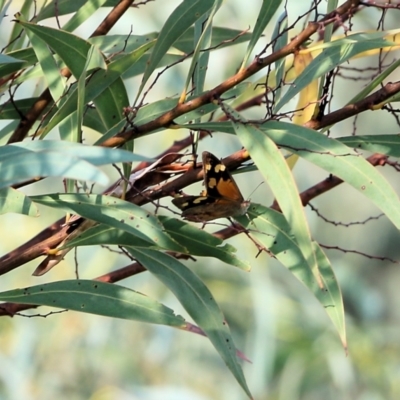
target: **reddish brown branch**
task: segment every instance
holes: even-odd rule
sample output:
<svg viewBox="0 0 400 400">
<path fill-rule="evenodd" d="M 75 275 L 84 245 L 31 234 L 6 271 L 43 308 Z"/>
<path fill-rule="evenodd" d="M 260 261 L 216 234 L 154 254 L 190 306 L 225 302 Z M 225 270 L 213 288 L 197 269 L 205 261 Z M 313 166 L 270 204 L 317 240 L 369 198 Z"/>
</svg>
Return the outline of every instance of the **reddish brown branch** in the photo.
<svg viewBox="0 0 400 400">
<path fill-rule="evenodd" d="M 314 198 L 328 191 L 342 183 L 343 181 L 339 178 L 333 176 L 308 189 L 300 194 L 303 206 L 305 206 Z M 147 270 L 140 264 L 135 262 L 123 268 L 106 274 L 94 279 L 106 282 L 113 283 L 145 271 Z M 33 306 L 21 304 L 9 303 L 0 304 L 0 316 L 12 316 L 16 313 L 31 308 L 35 308 L 38 306 Z M 213 234 L 220 239 L 225 240 L 245 231 L 236 225 L 234 226 L 225 228 Z M 366 159 L 374 166 L 384 166 L 388 157 L 380 154 L 375 154 Z M 279 211 L 279 207 L 276 202 L 270 207 Z"/>
<path fill-rule="evenodd" d="M 346 106 L 338 110 L 324 116 L 319 120 L 309 120 L 304 126 L 311 129 L 318 130 L 359 114 L 368 110 L 372 110 L 377 106 L 385 102 L 394 95 L 400 92 L 400 82 L 398 81 L 393 83 L 389 83 L 377 91 L 361 100 L 355 103 Z"/>
<path fill-rule="evenodd" d="M 318 121 L 311 120 L 304 125 L 310 128 L 320 129 L 338 122 L 362 112 L 371 109 L 376 105 L 380 104 L 388 99 L 392 96 L 400 91 L 400 82 L 389 83 L 379 90 L 366 98 L 324 116 Z M 148 191 L 138 196 L 134 193 L 134 198 L 127 198 L 136 204 L 141 205 L 168 195 L 179 190 L 196 181 L 201 180 L 203 176 L 201 168 L 192 169 L 180 177 L 164 185 L 155 188 L 150 192 Z M 12 252 L 15 258 L 11 258 L 10 253 L 0 258 L 0 275 L 17 267 L 26 262 L 44 254 L 45 250 L 49 248 L 48 242 L 42 243 L 35 237 L 24 245 L 25 247 L 21 253 L 19 248 Z M 325 181 L 308 190 L 310 199 L 342 182 L 338 178 L 333 178 L 329 183 Z M 248 159 L 247 151 L 241 151 L 236 153 L 224 160 L 229 168 L 233 169 L 237 168 L 240 164 Z M 41 238 L 47 235 L 49 242 L 51 248 L 57 245 L 67 236 L 66 231 L 61 231 L 56 234 L 56 238 L 52 237 L 55 231 L 49 230 L 45 230 L 40 235 Z M 309 200 L 305 199 L 302 204 L 307 204 Z M 375 155 L 370 157 L 383 157 L 380 155 Z"/>
<path fill-rule="evenodd" d="M 102 143 L 104 147 L 117 147 L 122 145 L 128 141 L 142 136 L 148 133 L 173 124 L 174 120 L 179 117 L 204 105 L 211 103 L 216 99 L 221 97 L 224 93 L 266 67 L 283 58 L 293 53 L 326 23 L 327 25 L 331 18 L 340 16 L 346 13 L 350 10 L 358 7 L 359 0 L 348 0 L 341 6 L 332 12 L 328 14 L 318 22 L 310 22 L 306 28 L 297 36 L 291 40 L 288 44 L 270 55 L 263 58 L 257 58 L 246 68 L 240 71 L 217 86 L 213 89 L 185 103 L 177 104 L 174 108 L 155 119 L 147 123 L 125 131 L 118 134 Z"/>
<path fill-rule="evenodd" d="M 320 121 L 311 120 L 304 125 L 310 128 L 320 129 L 338 122 L 362 112 L 370 109 L 374 106 L 382 103 L 400 91 L 400 82 L 387 84 L 381 89 L 356 103 L 347 106 L 322 117 Z M 192 169 L 180 177 L 164 185 L 160 185 L 150 192 L 146 192 L 138 196 L 134 193 L 135 197 L 127 199 L 133 201 L 136 205 L 141 205 L 168 195 L 181 189 L 192 183 L 203 179 L 201 167 L 196 169 Z M 15 258 L 11 258 L 10 253 L 0 258 L 0 274 L 7 272 L 30 260 L 44 254 L 44 252 L 48 247 L 47 243 L 43 244 L 35 238 L 23 245 L 30 250 L 24 250 L 20 258 L 20 248 L 13 251 Z M 310 199 L 303 199 L 303 204 L 307 204 L 309 200 L 322 193 L 332 188 L 342 181 L 338 178 L 333 177 L 329 182 L 324 181 L 310 189 L 302 196 L 310 196 Z M 224 160 L 229 168 L 233 169 L 237 168 L 240 164 L 248 159 L 247 152 L 242 151 L 236 153 Z M 50 245 L 55 246 L 61 242 L 67 236 L 66 231 L 57 233 L 57 239 L 49 238 Z M 50 237 L 54 232 L 44 230 L 40 235 Z M 378 155 L 370 156 L 370 158 L 378 157 L 379 158 L 384 156 Z"/>
</svg>

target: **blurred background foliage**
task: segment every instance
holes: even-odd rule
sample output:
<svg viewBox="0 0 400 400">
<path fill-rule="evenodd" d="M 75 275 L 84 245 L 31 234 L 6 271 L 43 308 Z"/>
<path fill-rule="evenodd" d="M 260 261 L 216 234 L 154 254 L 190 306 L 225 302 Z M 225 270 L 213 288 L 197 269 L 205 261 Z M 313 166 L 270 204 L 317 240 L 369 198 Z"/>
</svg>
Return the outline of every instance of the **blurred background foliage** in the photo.
<svg viewBox="0 0 400 400">
<path fill-rule="evenodd" d="M 241 236 L 229 240 L 238 250 L 239 256 L 252 262 L 252 270 L 249 274 L 211 259 L 201 259 L 187 262 L 209 287 L 226 316 L 238 347 L 252 362 L 243 364 L 247 382 L 257 400 L 333 399 L 383 400 L 400 398 L 400 299 L 398 262 L 383 261 L 344 251 L 327 250 L 344 295 L 349 350 L 346 356 L 337 335 L 320 304 L 286 269 L 263 253 L 256 259 L 256 248 Z M 37 317 L 0 318 L 0 398 L 6 399 L 177 400 L 245 399 L 245 396 L 214 349 L 205 338 L 169 328 L 70 312 L 48 314 L 51 310 L 43 307 L 23 314 Z M 336 226 L 325 221 L 307 207 L 307 214 L 313 234 L 323 244 L 399 260 L 398 232 L 383 218 L 352 226 Z M 366 199 L 343 184 L 313 201 L 313 205 L 331 220 L 346 223 L 365 220 L 380 213 Z M 23 243 L 62 215 L 59 211 L 41 207 L 41 217 L 36 219 L 14 214 L 1 216 L 1 237 L 0 248 L 2 255 Z M 128 11 L 110 33 L 127 33 L 132 27 L 136 35 L 160 30 L 166 18 L 180 2 L 156 0 Z M 41 279 L 29 276 L 38 263 L 34 262 L 1 277 L 1 290 L 74 277 L 74 255 L 71 251 L 60 266 Z M 350 135 L 356 125 L 357 134 L 395 133 L 398 129 L 397 121 L 381 111 L 378 118 L 370 112 L 338 124 L 332 131 L 332 136 Z M 253 28 L 261 1 L 228 0 L 216 17 L 215 24 L 238 29 Z M 107 249 L 83 248 L 78 251 L 81 278 L 91 278 L 125 265 L 126 261 Z M 246 43 L 213 52 L 206 85 L 212 87 L 237 70 L 246 48 Z M 145 273 L 125 280 L 121 284 L 152 296 L 181 314 L 186 314 L 175 298 L 151 274 Z M 332 107 L 342 104 L 365 84 L 360 76 L 369 77 L 367 67 L 376 64 L 376 56 L 353 61 L 350 66 L 365 69 L 348 71 L 351 78 L 338 81 Z M 187 61 L 167 71 L 149 94 L 149 101 L 176 95 L 185 81 L 188 65 Z M 187 132 L 152 134 L 151 144 L 145 136 L 136 142 L 135 152 L 153 157 Z M 325 173 L 301 160 L 293 171 L 301 191 L 326 177 Z M 239 144 L 228 135 L 217 142 L 206 139 L 200 143 L 199 152 L 211 149 L 220 158 L 238 149 Z M 352 19 L 352 31 L 376 29 L 381 14 L 376 9 L 366 8 Z M 237 182 L 246 198 L 263 179 L 255 172 L 237 176 Z M 14 15 L 24 2 L 13 0 L 0 28 L 2 48 Z M 108 11 L 97 11 L 75 34 L 85 37 L 96 28 Z M 309 8 L 309 3 L 288 0 L 290 22 Z M 265 184 L 251 195 L 254 202 L 274 199 Z M 398 28 L 399 10 L 385 15 L 385 29 Z M 37 86 L 25 85 L 21 98 L 41 93 L 43 83 L 37 81 Z M 59 180 L 48 179 L 37 186 L 38 192 L 47 188 L 55 193 Z M 381 168 L 382 172 L 398 190 L 398 177 L 391 169 Z M 141 77 L 128 79 L 126 84 L 133 99 Z M 88 131 L 84 134 L 88 138 L 95 134 Z M 107 172 L 118 177 L 111 167 Z M 273 27 L 264 35 L 270 37 Z M 51 26 L 55 21 L 43 21 Z"/>
</svg>

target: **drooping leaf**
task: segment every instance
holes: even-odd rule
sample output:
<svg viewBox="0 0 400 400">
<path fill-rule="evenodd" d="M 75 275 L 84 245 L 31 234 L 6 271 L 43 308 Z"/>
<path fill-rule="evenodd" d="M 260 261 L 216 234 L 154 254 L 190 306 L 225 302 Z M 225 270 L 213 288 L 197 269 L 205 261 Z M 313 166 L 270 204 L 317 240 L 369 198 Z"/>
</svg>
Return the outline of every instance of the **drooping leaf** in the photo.
<svg viewBox="0 0 400 400">
<path fill-rule="evenodd" d="M 225 27 L 213 26 L 212 30 L 211 45 L 212 49 L 216 47 L 219 49 L 248 41 L 251 38 L 252 34 L 248 32 L 244 32 L 240 30 Z M 186 30 L 174 44 L 174 47 L 183 52 L 187 54 L 191 53 L 194 49 L 194 29 L 195 28 L 191 27 L 187 30 Z"/>
<path fill-rule="evenodd" d="M 140 293 L 118 285 L 89 280 L 65 280 L 26 288 L 13 290 L 0 293 L 0 300 L 28 304 L 42 305 L 110 317 L 178 327 L 184 326 L 185 322 L 183 318 L 174 314 L 173 310 Z"/>
<path fill-rule="evenodd" d="M 26 196 L 23 193 L 12 188 L 4 188 L 0 190 L 0 215 L 8 213 L 15 213 L 27 215 L 32 217 L 36 217 L 39 215 L 39 211 L 36 205 Z"/>
<path fill-rule="evenodd" d="M 12 102 L 7 101 L 7 102 L 2 104 L 0 108 L 0 119 L 4 120 L 13 119 L 19 119 L 21 114 L 24 115 L 32 106 L 36 102 L 38 98 L 36 97 L 29 98 L 16 100 Z"/>
<path fill-rule="evenodd" d="M 159 248 L 186 253 L 186 250 L 172 239 L 164 230 L 158 219 L 142 208 L 132 203 L 111 196 L 90 194 L 86 195 L 82 194 L 50 194 L 52 195 L 30 196 L 33 201 L 51 207 L 60 209 L 77 214 L 83 217 L 127 232 Z"/>
<path fill-rule="evenodd" d="M 169 255 L 148 249 L 131 248 L 129 251 L 136 259 L 171 290 L 188 313 L 206 334 L 240 385 L 251 399 L 251 395 L 247 386 L 243 372 L 237 358 L 235 346 L 227 324 L 221 311 L 212 295 L 208 289 L 198 277 L 181 263 Z"/>
<path fill-rule="evenodd" d="M 400 136 L 396 134 L 391 135 L 364 135 L 343 137 L 336 139 L 347 146 L 356 149 L 365 150 L 376 153 L 379 153 L 394 157 L 400 157 Z"/>
<path fill-rule="evenodd" d="M 82 159 L 96 166 L 124 162 L 133 162 L 152 161 L 149 158 L 120 149 L 115 149 L 96 146 L 92 146 L 79 143 L 64 141 L 42 140 L 38 140 L 34 141 L 28 141 L 15 143 L 11 145 L 0 147 L 0 162 L 3 157 L 15 156 L 21 152 L 27 151 L 38 152 L 59 152 L 59 156 L 65 155 Z"/>
<path fill-rule="evenodd" d="M 253 126 L 238 122 L 232 122 L 235 132 L 255 163 L 270 187 L 288 223 L 306 262 L 318 282 L 321 283 L 316 258 L 314 251 L 310 232 L 304 210 L 294 178 L 284 157 L 275 144 L 265 133 Z M 239 115 L 236 115 L 236 121 L 239 121 Z M 235 112 L 230 109 L 230 113 Z"/>
<path fill-rule="evenodd" d="M 55 151 L 48 151 L 34 152 L 23 149 L 10 157 L 1 157 L 0 162 L 0 189 L 38 177 L 63 177 L 90 181 L 106 186 L 109 182 L 107 175 L 95 166 L 84 160 L 72 155 L 63 154 Z"/>
<path fill-rule="evenodd" d="M 222 245 L 223 241 L 207 232 L 181 220 L 174 218 L 159 216 L 160 219 L 167 232 L 179 243 L 187 249 L 189 254 L 196 256 L 214 257 L 228 264 L 233 265 L 246 271 L 250 271 L 251 267 L 249 262 L 238 258 L 235 254 L 236 250 L 233 246 L 226 244 Z"/>
<path fill-rule="evenodd" d="M 13 58 L 20 60 L 20 63 L 7 63 L 0 65 L 0 77 L 4 77 L 15 72 L 20 70 L 22 67 L 26 68 L 35 64 L 38 61 L 32 47 L 28 48 L 25 48 L 18 50 L 8 52 L 6 55 Z"/>
<path fill-rule="evenodd" d="M 291 228 L 284 216 L 280 213 L 270 208 L 265 207 L 261 205 L 252 204 L 248 211 L 248 217 L 244 216 L 235 218 L 238 222 L 248 229 L 251 235 L 280 261 L 301 282 L 311 291 L 323 307 L 333 323 L 339 335 L 343 345 L 346 349 L 347 344 L 346 337 L 343 301 L 339 285 L 328 259 L 327 259 L 317 243 L 313 243 L 324 288 L 319 287 L 304 257 L 299 245 L 291 231 Z"/>
<path fill-rule="evenodd" d="M 66 242 L 61 249 L 73 247 L 84 246 L 109 245 L 129 246 L 133 247 L 158 248 L 155 244 L 122 230 L 106 225 L 97 225 L 85 231 L 75 238 Z"/>
<path fill-rule="evenodd" d="M 115 124 L 115 122 L 124 118 L 124 108 L 129 107 L 129 99 L 125 84 L 121 77 L 119 77 L 98 96 L 94 99 L 94 103 L 102 120 L 104 124 L 107 128 L 112 128 Z"/>
<path fill-rule="evenodd" d="M 18 63 L 19 64 L 23 63 L 24 61 L 20 59 L 17 59 L 13 57 L 4 54 L 0 54 L 0 64 Z"/>
<path fill-rule="evenodd" d="M 88 41 L 92 44 L 96 46 L 104 53 L 109 53 L 115 55 L 114 61 L 121 57 L 136 50 L 146 44 L 153 42 L 157 39 L 158 34 L 155 32 L 142 35 L 117 35 L 97 36 L 89 38 Z M 122 54 L 118 56 L 118 53 L 122 53 Z"/>
</svg>

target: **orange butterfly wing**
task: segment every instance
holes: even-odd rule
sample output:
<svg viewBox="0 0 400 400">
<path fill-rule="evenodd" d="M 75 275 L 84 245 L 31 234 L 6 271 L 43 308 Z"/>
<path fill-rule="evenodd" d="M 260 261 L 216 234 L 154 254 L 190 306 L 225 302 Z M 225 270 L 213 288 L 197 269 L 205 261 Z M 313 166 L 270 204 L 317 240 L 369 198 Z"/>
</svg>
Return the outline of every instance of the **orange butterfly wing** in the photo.
<svg viewBox="0 0 400 400">
<path fill-rule="evenodd" d="M 203 152 L 202 157 L 203 161 L 204 179 L 206 191 L 200 196 L 186 196 L 178 197 L 172 200 L 173 204 L 182 210 L 182 215 L 185 219 L 197 222 L 201 222 L 208 221 L 219 218 L 228 218 L 233 216 L 245 214 L 249 206 L 250 202 L 244 200 L 242 195 L 238 187 L 227 168 L 219 159 L 209 152 Z"/>
</svg>

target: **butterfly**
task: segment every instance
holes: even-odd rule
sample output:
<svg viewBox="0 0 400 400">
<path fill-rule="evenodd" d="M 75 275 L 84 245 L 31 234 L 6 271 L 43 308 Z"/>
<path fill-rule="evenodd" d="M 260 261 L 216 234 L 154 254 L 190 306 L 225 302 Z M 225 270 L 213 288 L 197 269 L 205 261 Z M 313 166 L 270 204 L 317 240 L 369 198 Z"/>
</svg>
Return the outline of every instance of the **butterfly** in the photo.
<svg viewBox="0 0 400 400">
<path fill-rule="evenodd" d="M 175 206 L 182 210 L 182 216 L 187 220 L 198 222 L 203 222 L 213 220 L 219 218 L 228 218 L 234 216 L 245 215 L 250 204 L 250 201 L 245 201 L 239 189 L 227 167 L 214 155 L 206 151 L 202 153 L 205 189 L 200 196 L 183 196 L 174 198 L 172 202 Z"/>
</svg>

